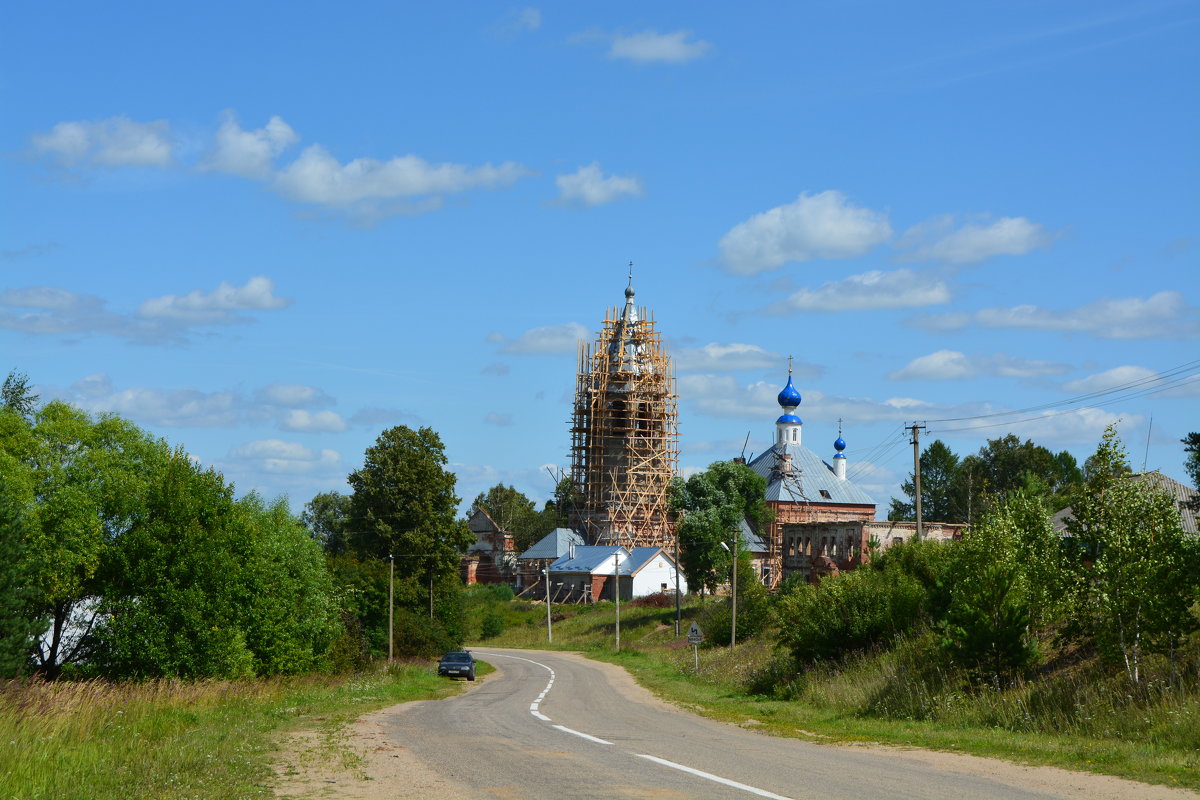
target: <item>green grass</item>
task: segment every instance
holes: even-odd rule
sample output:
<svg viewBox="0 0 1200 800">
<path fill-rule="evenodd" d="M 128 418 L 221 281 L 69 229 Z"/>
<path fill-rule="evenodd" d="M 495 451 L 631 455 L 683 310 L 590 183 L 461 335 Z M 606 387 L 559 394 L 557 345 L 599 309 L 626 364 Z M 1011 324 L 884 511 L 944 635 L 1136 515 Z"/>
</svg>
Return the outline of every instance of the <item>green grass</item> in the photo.
<svg viewBox="0 0 1200 800">
<path fill-rule="evenodd" d="M 1095 664 L 1086 664 L 1000 691 L 965 692 L 952 676 L 909 676 L 903 671 L 921 660 L 927 641 L 913 640 L 893 650 L 859 656 L 837 665 L 821 665 L 796 676 L 765 638 L 729 647 L 701 647 L 699 673 L 694 672 L 693 649 L 674 636 L 674 609 L 622 608 L 622 650 L 614 648 L 612 604 L 554 608 L 568 617 L 554 624 L 554 645 L 546 644 L 544 606 L 512 604 L 504 633 L 483 645 L 573 650 L 626 667 L 641 684 L 669 701 L 700 714 L 779 735 L 828 742 L 870 742 L 937 749 L 1103 773 L 1148 782 L 1200 790 L 1200 694 L 1194 681 L 1185 688 L 1154 684 L 1135 696 Z M 684 610 L 684 629 L 699 612 L 695 599 Z M 766 685 L 786 683 L 787 692 L 767 692 Z"/>
<path fill-rule="evenodd" d="M 428 666 L 403 664 L 386 671 L 344 677 L 316 676 L 289 679 L 189 683 L 166 681 L 138 683 L 14 681 L 0 686 L 0 798 L 27 800 L 228 799 L 272 796 L 270 763 L 280 731 L 295 728 L 317 728 L 331 733 L 361 713 L 401 702 L 442 697 L 462 691 L 462 683 L 441 679 Z"/>
</svg>

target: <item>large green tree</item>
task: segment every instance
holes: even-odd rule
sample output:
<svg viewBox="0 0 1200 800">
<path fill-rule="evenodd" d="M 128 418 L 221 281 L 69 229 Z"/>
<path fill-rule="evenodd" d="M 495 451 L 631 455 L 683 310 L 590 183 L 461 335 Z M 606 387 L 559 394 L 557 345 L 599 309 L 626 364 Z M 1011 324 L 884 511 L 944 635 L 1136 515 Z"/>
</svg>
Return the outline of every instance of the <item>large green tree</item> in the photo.
<svg viewBox="0 0 1200 800">
<path fill-rule="evenodd" d="M 740 548 L 740 537 L 737 533 L 743 519 L 756 528 L 769 520 L 770 512 L 764 500 L 766 481 L 746 465 L 728 461 L 719 461 L 710 465 L 708 469 L 685 480 L 676 477 L 671 490 L 671 507 L 679 516 L 676 529 L 679 538 L 681 566 L 691 589 L 711 591 L 726 579 L 734 556 L 727 547 Z"/>
<path fill-rule="evenodd" d="M 298 673 L 316 668 L 339 628 L 332 584 L 319 546 L 281 500 L 267 505 L 254 494 L 235 502 L 232 488 L 217 471 L 200 468 L 179 449 L 154 475 L 147 488 L 147 510 L 115 543 L 105 571 L 104 622 L 97 634 L 96 664 L 109 674 L 120 676 L 235 677 L 257 674 Z"/>
<path fill-rule="evenodd" d="M 447 462 L 442 441 L 436 432 L 426 426 L 416 430 L 402 425 L 385 430 L 365 453 L 364 466 L 351 474 L 348 479 L 353 491 L 350 508 L 351 546 L 358 554 L 384 559 L 394 555 L 397 576 L 421 576 L 427 580 L 440 574 L 457 573 L 460 553 L 471 543 L 471 536 L 464 522 L 455 517 L 459 499 L 455 494 L 456 476 L 445 468 Z"/>
<path fill-rule="evenodd" d="M 966 519 L 960 507 L 957 479 L 959 459 L 942 440 L 936 440 L 927 446 L 920 456 L 922 516 L 925 521 L 958 522 Z M 901 486 L 908 502 L 893 498 L 889 520 L 915 520 L 915 489 L 912 473 Z"/>
<path fill-rule="evenodd" d="M 8 478 L 10 496 L 25 513 L 24 559 L 28 567 L 33 594 L 33 613 L 51 622 L 34 655 L 39 670 L 55 675 L 65 663 L 86 659 L 104 588 L 99 571 L 110 549 L 144 511 L 147 480 L 168 453 L 166 446 L 118 416 L 102 416 L 96 419 L 66 404 L 52 401 L 27 417 L 10 408 L 0 409 L 0 473 Z"/>
<path fill-rule="evenodd" d="M 324 492 L 316 495 L 306 504 L 300 519 L 315 540 L 319 542 L 327 554 L 334 556 L 345 553 L 349 546 L 348 531 L 351 503 L 351 497 L 337 492 Z"/>
</svg>

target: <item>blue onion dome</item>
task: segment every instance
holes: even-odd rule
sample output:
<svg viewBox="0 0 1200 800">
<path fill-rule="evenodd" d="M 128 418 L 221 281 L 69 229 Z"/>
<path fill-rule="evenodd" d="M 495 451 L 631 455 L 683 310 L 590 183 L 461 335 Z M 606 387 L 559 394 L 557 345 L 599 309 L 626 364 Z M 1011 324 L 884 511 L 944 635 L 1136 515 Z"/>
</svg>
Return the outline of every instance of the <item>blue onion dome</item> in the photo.
<svg viewBox="0 0 1200 800">
<path fill-rule="evenodd" d="M 801 394 L 794 387 L 790 374 L 787 384 L 784 388 L 778 395 L 777 399 L 780 406 L 786 408 L 794 408 L 800 405 L 801 401 Z"/>
<path fill-rule="evenodd" d="M 840 453 L 846 449 L 846 443 L 840 435 L 834 443 L 834 448 Z"/>
</svg>

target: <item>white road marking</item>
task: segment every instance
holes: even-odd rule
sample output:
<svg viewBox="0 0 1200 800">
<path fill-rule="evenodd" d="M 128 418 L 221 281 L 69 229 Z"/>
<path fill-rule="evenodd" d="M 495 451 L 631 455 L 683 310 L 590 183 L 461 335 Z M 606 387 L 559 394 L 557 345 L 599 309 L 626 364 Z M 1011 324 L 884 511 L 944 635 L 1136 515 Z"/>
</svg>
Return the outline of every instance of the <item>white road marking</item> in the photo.
<svg viewBox="0 0 1200 800">
<path fill-rule="evenodd" d="M 515 660 L 521 660 L 542 667 L 550 672 L 550 677 L 549 681 L 545 687 L 530 706 L 530 714 L 545 722 L 551 722 L 552 720 L 540 712 L 539 706 L 554 683 L 555 673 L 553 669 L 545 664 L 529 659 L 496 653 L 488 653 L 489 656 L 509 658 Z M 591 739 L 583 734 L 577 734 Z"/>
<path fill-rule="evenodd" d="M 772 800 L 793 800 L 793 799 L 696 769 L 650 755 L 630 753 L 638 757 L 724 785 Z M 551 718 L 541 713 L 539 709 L 540 704 L 554 684 L 555 671 L 546 664 L 525 658 L 496 653 L 488 653 L 489 656 L 507 658 L 524 661 L 541 667 L 550 672 L 550 680 L 534 702 L 530 706 L 531 715 L 544 722 L 552 722 Z M 611 746 L 613 743 L 585 733 L 571 729 L 556 723 L 553 728 L 596 743 Z"/>
<path fill-rule="evenodd" d="M 793 799 L 705 772 L 650 755 L 642 754 L 634 754 L 641 758 L 715 782 L 745 791 L 756 795 L 774 800 L 793 800 Z"/>
<path fill-rule="evenodd" d="M 561 725 L 553 725 L 554 728 L 597 743 L 607 745 L 612 745 L 613 743 L 566 727 Z"/>
</svg>

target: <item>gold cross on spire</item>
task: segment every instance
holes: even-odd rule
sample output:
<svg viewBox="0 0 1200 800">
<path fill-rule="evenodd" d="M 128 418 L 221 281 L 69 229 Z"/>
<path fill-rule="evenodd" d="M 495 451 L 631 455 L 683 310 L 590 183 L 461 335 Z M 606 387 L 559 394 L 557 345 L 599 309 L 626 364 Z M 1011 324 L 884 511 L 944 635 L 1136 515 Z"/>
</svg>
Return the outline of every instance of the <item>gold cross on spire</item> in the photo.
<svg viewBox="0 0 1200 800">
<path fill-rule="evenodd" d="M 789 354 L 788 359 L 788 372 L 789 378 L 792 374 L 792 366 L 793 356 Z"/>
</svg>

